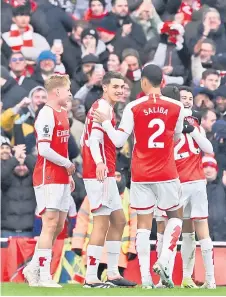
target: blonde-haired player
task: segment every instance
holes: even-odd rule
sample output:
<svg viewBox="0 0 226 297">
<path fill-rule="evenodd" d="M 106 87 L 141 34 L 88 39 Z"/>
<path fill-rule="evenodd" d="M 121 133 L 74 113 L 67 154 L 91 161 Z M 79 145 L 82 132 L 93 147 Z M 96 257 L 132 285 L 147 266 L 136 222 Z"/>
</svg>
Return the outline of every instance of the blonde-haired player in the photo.
<svg viewBox="0 0 226 297">
<path fill-rule="evenodd" d="M 24 269 L 23 273 L 30 286 L 57 287 L 62 287 L 54 281 L 50 273 L 50 266 L 52 255 L 52 248 L 54 241 L 63 228 L 69 207 L 70 203 L 70 194 L 74 187 L 74 183 L 72 177 L 75 167 L 68 158 L 69 123 L 66 108 L 67 102 L 71 97 L 69 76 L 53 75 L 45 82 L 45 87 L 48 93 L 48 97 L 46 105 L 40 110 L 35 123 L 35 128 L 38 150 L 37 162 L 34 171 L 33 178 L 33 182 L 39 214 L 42 216 L 42 230 L 36 246 L 35 252 L 31 261 Z"/>
</svg>

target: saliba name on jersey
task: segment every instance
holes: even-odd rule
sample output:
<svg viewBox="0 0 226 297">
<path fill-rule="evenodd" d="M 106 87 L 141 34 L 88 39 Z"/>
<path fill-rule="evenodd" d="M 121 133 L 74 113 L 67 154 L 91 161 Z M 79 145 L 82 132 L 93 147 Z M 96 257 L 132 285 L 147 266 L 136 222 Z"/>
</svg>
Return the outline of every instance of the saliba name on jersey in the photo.
<svg viewBox="0 0 226 297">
<path fill-rule="evenodd" d="M 157 107 L 154 107 L 146 109 L 143 110 L 144 114 L 147 115 L 155 113 L 158 113 L 166 115 L 168 114 L 168 109 L 163 108 L 165 107 L 155 106 Z"/>
<path fill-rule="evenodd" d="M 61 139 L 61 143 L 69 142 L 68 141 L 70 135 L 69 130 L 57 130 L 57 137 L 60 137 Z"/>
</svg>

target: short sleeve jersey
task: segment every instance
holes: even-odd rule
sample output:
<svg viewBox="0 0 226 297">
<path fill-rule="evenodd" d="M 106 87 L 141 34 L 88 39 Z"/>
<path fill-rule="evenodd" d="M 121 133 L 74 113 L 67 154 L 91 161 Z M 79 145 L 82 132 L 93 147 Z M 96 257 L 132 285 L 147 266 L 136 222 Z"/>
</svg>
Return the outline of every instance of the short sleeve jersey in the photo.
<svg viewBox="0 0 226 297">
<path fill-rule="evenodd" d="M 181 138 L 175 147 L 174 151 L 177 169 L 181 183 L 191 182 L 201 180 L 205 180 L 205 177 L 202 164 L 202 154 L 200 149 L 198 145 L 194 140 L 190 134 L 182 134 Z M 197 120 L 191 116 L 185 118 L 190 124 L 196 127 L 201 131 Z"/>
<path fill-rule="evenodd" d="M 106 100 L 102 99 L 98 99 L 92 106 L 87 115 L 87 116 L 83 133 L 81 140 L 82 153 L 83 161 L 83 179 L 96 179 L 96 165 L 91 155 L 89 139 L 92 131 L 94 129 L 100 130 L 103 134 L 103 138 L 100 144 L 100 149 L 102 158 L 104 162 L 108 168 L 108 177 L 112 177 L 115 176 L 116 156 L 116 150 L 115 146 L 110 139 L 107 134 L 102 128 L 99 124 L 93 122 L 93 118 L 92 114 L 94 110 L 98 109 L 104 112 L 110 108 L 111 118 L 111 122 L 114 128 L 116 123 L 115 115 L 113 109 Z"/>
<path fill-rule="evenodd" d="M 182 132 L 184 119 L 183 106 L 180 102 L 160 95 L 148 95 L 128 104 L 125 109 L 123 115 L 122 120 L 118 129 L 130 134 L 133 129 L 134 135 L 134 144 L 131 167 L 132 177 L 133 182 L 147 183 L 173 180 L 179 177 L 178 175 L 174 158 L 174 134 Z"/>
<path fill-rule="evenodd" d="M 60 112 L 53 109 L 49 106 L 45 105 L 41 110 L 35 122 L 35 128 L 36 140 L 37 144 L 41 142 L 49 142 L 52 149 L 57 153 L 62 156 L 66 158 L 68 157 L 68 150 L 69 128 L 69 123 L 67 114 L 66 110 L 62 108 Z M 33 175 L 33 185 L 38 186 L 48 184 L 69 184 L 69 177 L 65 168 L 61 166 L 57 165 L 41 156 L 38 154 L 37 160 Z"/>
</svg>

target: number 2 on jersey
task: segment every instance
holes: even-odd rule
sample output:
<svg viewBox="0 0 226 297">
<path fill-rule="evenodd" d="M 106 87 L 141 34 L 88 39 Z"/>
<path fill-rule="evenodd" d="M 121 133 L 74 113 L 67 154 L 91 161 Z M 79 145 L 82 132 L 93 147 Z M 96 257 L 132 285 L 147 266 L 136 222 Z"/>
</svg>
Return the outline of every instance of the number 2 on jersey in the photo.
<svg viewBox="0 0 226 297">
<path fill-rule="evenodd" d="M 158 125 L 158 130 L 151 135 L 148 141 L 148 148 L 164 148 L 164 142 L 154 142 L 154 141 L 158 136 L 162 135 L 162 134 L 165 130 L 165 124 L 163 120 L 159 119 L 153 119 L 149 122 L 148 127 L 148 128 L 152 128 L 156 125 Z"/>
<path fill-rule="evenodd" d="M 176 145 L 174 149 L 174 156 L 175 160 L 182 159 L 189 157 L 190 153 L 187 151 L 188 152 L 179 153 L 180 149 L 185 145 L 187 139 L 188 143 L 188 145 L 190 152 L 192 152 L 194 154 L 198 154 L 200 153 L 200 149 L 195 147 L 193 139 L 190 134 L 182 134 L 180 140 Z"/>
</svg>

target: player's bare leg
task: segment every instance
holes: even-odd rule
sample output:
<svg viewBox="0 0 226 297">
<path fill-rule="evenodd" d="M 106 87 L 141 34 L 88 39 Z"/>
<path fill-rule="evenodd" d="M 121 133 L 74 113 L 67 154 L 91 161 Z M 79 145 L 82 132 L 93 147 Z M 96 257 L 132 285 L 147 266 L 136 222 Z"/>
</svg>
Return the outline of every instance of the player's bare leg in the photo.
<svg viewBox="0 0 226 297">
<path fill-rule="evenodd" d="M 144 211 L 140 210 L 138 210 L 137 219 L 137 226 L 136 245 L 136 249 L 137 251 L 140 268 L 142 283 L 142 287 L 146 289 L 151 289 L 154 287 L 150 271 L 150 241 L 149 243 L 151 233 L 153 216 L 153 213 L 146 213 L 144 209 Z"/>
<path fill-rule="evenodd" d="M 217 288 L 216 287 L 214 274 L 214 270 L 213 249 L 213 244 L 209 234 L 208 222 L 207 219 L 203 219 L 205 220 L 196 220 L 194 221 L 195 227 L 196 232 L 198 237 L 201 248 L 203 260 L 205 268 L 206 280 L 202 288 L 213 289 Z"/>
<path fill-rule="evenodd" d="M 183 262 L 183 278 L 181 286 L 183 288 L 198 288 L 192 279 L 192 276 L 194 268 L 195 262 L 195 258 L 196 246 L 194 226 L 192 220 L 188 219 L 184 219 L 183 222 L 182 233 L 182 237 L 181 254 Z"/>
<path fill-rule="evenodd" d="M 67 212 L 64 212 L 60 211 L 59 216 L 59 218 L 55 233 L 53 239 L 53 243 L 52 243 L 54 246 L 54 243 L 59 234 L 61 233 L 64 228 L 66 217 L 67 219 Z"/>
<path fill-rule="evenodd" d="M 106 240 L 107 256 L 107 279 L 108 277 L 107 283 L 113 286 L 128 287 L 134 286 L 137 284 L 136 283 L 128 281 L 121 276 L 118 269 L 120 252 L 121 248 L 121 241 L 124 229 L 126 223 L 124 213 L 122 209 L 120 209 L 112 212 L 110 216 L 110 226 L 108 231 Z"/>
<path fill-rule="evenodd" d="M 94 286 L 99 283 L 100 285 L 102 284 L 100 280 L 98 278 L 97 274 L 99 263 L 101 259 L 103 249 L 107 232 L 109 228 L 109 215 L 94 215 L 93 218 L 93 228 L 90 239 L 89 244 L 87 248 L 87 267 L 84 287 L 90 287 Z"/>
<path fill-rule="evenodd" d="M 171 211 L 167 211 L 168 221 L 164 234 L 163 241 L 162 253 L 161 253 L 160 257 L 156 263 L 153 268 L 154 272 L 155 272 L 160 275 L 163 285 L 165 285 L 170 288 L 171 288 L 175 287 L 170 277 L 169 267 L 169 263 L 171 258 L 175 257 L 175 250 L 181 233 L 182 225 L 182 206 L 180 209 Z"/>
<path fill-rule="evenodd" d="M 42 216 L 42 230 L 36 246 L 35 252 L 32 259 L 31 263 L 25 268 L 23 272 L 25 277 L 28 281 L 30 285 L 49 287 L 61 287 L 60 285 L 53 281 L 50 271 L 50 267 L 52 256 L 52 248 L 54 235 L 57 229 L 59 221 L 59 211 L 52 209 L 47 209 Z M 36 285 L 34 284 L 36 279 Z"/>
<path fill-rule="evenodd" d="M 52 280 L 52 277 L 50 271 L 50 267 L 52 256 L 52 249 L 54 236 L 56 232 L 59 221 L 60 213 L 59 211 L 51 209 L 52 210 L 46 210 L 44 214 L 42 216 L 42 229 L 38 242 L 38 247 L 37 251 L 39 260 L 40 278 L 39 286 L 41 286 L 48 287 L 46 286 L 55 287 L 61 287 L 61 286 Z"/>
</svg>

